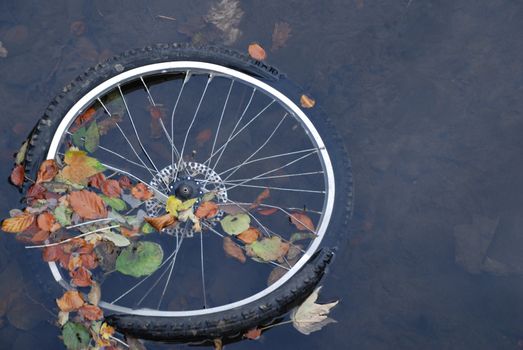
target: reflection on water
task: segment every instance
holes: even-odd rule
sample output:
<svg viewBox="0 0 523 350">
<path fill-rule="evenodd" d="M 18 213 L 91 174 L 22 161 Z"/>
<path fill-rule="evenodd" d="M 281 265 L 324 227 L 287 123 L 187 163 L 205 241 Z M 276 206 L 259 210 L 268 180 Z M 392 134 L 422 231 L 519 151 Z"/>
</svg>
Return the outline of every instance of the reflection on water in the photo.
<svg viewBox="0 0 523 350">
<path fill-rule="evenodd" d="M 523 127 L 521 85 L 523 47 L 520 39 L 523 11 L 521 3 L 496 0 L 481 5 L 469 0 L 439 2 L 366 0 L 241 2 L 239 6 L 216 7 L 217 1 L 158 1 L 144 6 L 141 1 L 38 3 L 28 1 L 0 2 L 0 40 L 6 50 L 0 56 L 0 118 L 5 121 L 0 140 L 3 178 L 8 178 L 12 155 L 57 91 L 85 68 L 117 52 L 155 42 L 189 41 L 228 44 L 242 51 L 254 40 L 268 49 L 269 60 L 308 90 L 329 114 L 340 132 L 353 159 L 357 195 L 356 212 L 350 228 L 350 244 L 341 248 L 321 292 L 326 299 L 342 298 L 332 315 L 340 322 L 306 338 L 289 327 L 276 327 L 259 341 L 228 345 L 229 349 L 308 349 L 331 348 L 383 349 L 498 348 L 517 349 L 523 338 L 522 225 L 521 221 L 522 195 L 521 131 Z M 46 292 L 25 260 L 38 260 L 5 233 L 0 241 L 0 349 L 59 348 L 58 329 L 52 325 L 55 295 Z M 3 216 L 17 204 L 17 190 L 6 183 L 1 187 Z M 287 23 L 291 30 L 285 43 L 274 45 L 272 40 L 275 23 Z M 147 345 L 152 349 L 169 348 L 162 345 Z"/>
</svg>

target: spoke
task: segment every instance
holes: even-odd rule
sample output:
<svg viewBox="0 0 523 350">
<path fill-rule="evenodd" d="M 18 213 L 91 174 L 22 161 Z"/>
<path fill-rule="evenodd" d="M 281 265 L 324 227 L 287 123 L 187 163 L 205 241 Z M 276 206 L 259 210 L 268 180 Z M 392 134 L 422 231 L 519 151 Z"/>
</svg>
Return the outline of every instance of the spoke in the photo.
<svg viewBox="0 0 523 350">
<path fill-rule="evenodd" d="M 251 213 L 246 209 L 237 203 L 229 199 L 226 199 L 226 201 L 236 206 L 246 213 L 248 215 L 257 222 L 260 227 L 264 230 L 269 237 L 273 235 L 272 234 L 278 235 L 273 232 L 266 227 Z"/>
<path fill-rule="evenodd" d="M 299 161 L 308 157 L 313 154 L 317 153 L 316 149 L 315 151 L 311 152 L 292 161 L 287 163 L 284 165 L 274 169 L 265 172 L 250 179 L 244 181 L 238 184 L 231 186 L 228 190 L 232 189 L 239 186 L 243 185 L 246 183 L 259 178 L 260 177 L 270 174 L 287 167 Z"/>
<path fill-rule="evenodd" d="M 169 273 L 163 290 L 159 301 L 158 304 L 157 309 L 159 309 L 163 300 L 165 294 L 169 284 L 171 280 L 172 275 L 176 261 L 176 259 L 182 243 L 183 243 L 184 236 L 182 235 L 181 239 L 180 240 L 177 234 L 176 237 L 177 243 L 176 241 L 177 247 L 176 252 L 172 260 Z"/>
<path fill-rule="evenodd" d="M 211 151 L 210 153 L 211 157 L 214 151 L 219 133 L 221 126 L 223 118 L 226 108 L 234 83 L 234 80 L 231 80 L 231 83 L 224 104 L 220 117 L 219 121 L 215 135 Z M 205 166 L 207 164 L 207 159 L 204 163 Z M 209 157 L 208 161 L 210 161 L 211 158 L 210 159 Z"/>
<path fill-rule="evenodd" d="M 188 128 L 187 129 L 182 147 L 181 152 L 180 151 L 181 156 L 175 171 L 176 171 L 174 178 L 176 179 L 177 176 L 181 165 L 182 165 L 183 156 L 185 149 L 186 143 L 191 129 L 195 121 L 199 111 L 209 85 L 213 78 L 213 74 L 210 74 L 207 81 L 194 114 L 190 124 Z"/>
<path fill-rule="evenodd" d="M 190 71 L 187 71 L 183 82 L 171 114 L 171 139 L 173 147 L 172 150 L 171 155 L 172 172 L 173 179 L 175 179 L 175 159 L 174 154 L 175 156 L 175 151 L 174 144 L 175 146 L 174 135 L 174 118 L 177 107 L 182 94 L 184 88 L 190 77 Z M 179 161 L 183 162 L 183 158 L 181 154 L 176 150 L 177 154 L 178 152 L 178 157 Z"/>
<path fill-rule="evenodd" d="M 257 178 L 256 180 L 263 180 L 270 179 L 283 178 L 300 176 L 313 175 L 320 174 L 324 174 L 324 171 L 315 171 L 313 172 L 296 173 L 292 174 L 277 175 L 262 177 Z M 233 183 L 240 182 L 252 179 L 248 179 L 244 178 L 245 179 L 232 179 L 227 181 L 227 183 Z"/>
<path fill-rule="evenodd" d="M 240 184 L 225 182 L 223 183 L 233 185 L 230 187 L 226 187 L 226 191 L 228 191 L 237 187 L 259 188 L 263 189 L 267 188 L 273 190 L 287 191 L 294 192 L 301 192 L 312 193 L 325 194 L 326 192 L 327 191 L 317 190 L 313 190 L 294 188 L 273 187 L 271 186 L 249 185 L 243 183 L 247 182 L 252 181 L 248 179 Z"/>
<path fill-rule="evenodd" d="M 230 173 L 224 180 L 225 181 L 227 180 L 244 165 L 250 160 L 262 149 L 266 146 L 277 131 L 289 113 L 285 113 L 281 120 L 279 122 L 274 129 L 265 142 L 247 158 L 240 164 L 240 166 Z"/>
<path fill-rule="evenodd" d="M 204 304 L 204 308 L 207 308 L 206 289 L 205 280 L 204 261 L 204 257 L 203 238 L 203 233 L 200 232 L 200 247 L 201 267 L 202 288 Z"/>
<path fill-rule="evenodd" d="M 122 98 L 123 103 L 127 112 L 128 118 L 131 124 L 140 147 L 153 167 L 158 173 L 160 172 L 158 168 L 155 164 L 152 159 L 147 152 L 142 142 L 140 137 L 128 106 L 120 85 L 118 85 L 118 89 Z M 168 190 L 169 186 L 165 181 L 163 178 L 161 178 L 165 185 Z M 123 131 L 119 128 L 122 133 Z"/>
</svg>

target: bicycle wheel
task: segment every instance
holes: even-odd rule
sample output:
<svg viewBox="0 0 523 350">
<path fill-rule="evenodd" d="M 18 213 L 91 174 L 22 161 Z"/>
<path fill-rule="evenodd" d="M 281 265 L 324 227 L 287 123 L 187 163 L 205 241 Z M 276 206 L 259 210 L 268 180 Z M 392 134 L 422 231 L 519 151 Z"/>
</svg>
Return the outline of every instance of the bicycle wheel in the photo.
<svg viewBox="0 0 523 350">
<path fill-rule="evenodd" d="M 146 274 L 123 273 L 112 265 L 110 255 L 105 261 L 112 268 L 98 268 L 95 274 L 102 287 L 102 300 L 99 305 L 107 311 L 107 320 L 123 332 L 142 338 L 170 340 L 194 340 L 234 334 L 275 318 L 308 295 L 321 277 L 333 253 L 321 247 L 332 247 L 345 235 L 352 204 L 352 178 L 348 158 L 335 131 L 318 108 L 302 109 L 296 104 L 302 92 L 274 68 L 233 51 L 217 48 L 174 44 L 156 46 L 127 52 L 89 70 L 72 83 L 53 101 L 32 133 L 25 163 L 29 173 L 44 159 L 57 159 L 61 164 L 72 145 L 84 148 L 104 166 L 106 178 L 129 178 L 132 186 L 141 184 L 152 193 L 152 197 L 138 201 L 124 190 L 126 209 L 109 207 L 109 218 L 104 220 L 79 220 L 70 230 L 113 228 L 130 236 L 131 241 L 150 242 L 161 248 L 160 265 Z M 214 215 L 179 220 L 158 232 L 146 234 L 140 220 L 138 230 L 127 220 L 166 215 L 168 198 L 191 202 L 196 212 L 206 201 L 212 201 L 218 208 Z M 65 288 L 71 288 L 70 277 L 59 264 L 50 261 L 49 266 L 54 279 Z M 88 146 L 86 132 L 95 124 L 100 142 Z M 247 230 L 255 233 L 246 239 L 237 234 Z M 122 254 L 120 248 L 110 246 L 112 255 Z"/>
</svg>

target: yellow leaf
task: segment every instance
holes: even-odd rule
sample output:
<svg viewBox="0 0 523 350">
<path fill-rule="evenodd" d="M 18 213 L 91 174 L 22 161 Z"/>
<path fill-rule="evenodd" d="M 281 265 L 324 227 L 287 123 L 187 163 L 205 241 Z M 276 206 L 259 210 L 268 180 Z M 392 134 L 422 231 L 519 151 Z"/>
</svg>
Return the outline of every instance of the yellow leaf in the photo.
<svg viewBox="0 0 523 350">
<path fill-rule="evenodd" d="M 180 206 L 182 205 L 182 201 L 176 197 L 172 195 L 168 197 L 166 204 L 166 211 L 172 215 L 172 216 L 177 217 L 178 215 L 178 210 L 180 210 Z"/>
<path fill-rule="evenodd" d="M 314 107 L 315 103 L 315 100 L 308 96 L 304 94 L 302 94 L 300 99 L 300 103 L 303 108 L 310 108 Z"/>
<path fill-rule="evenodd" d="M 331 309 L 338 304 L 338 301 L 326 304 L 319 304 L 315 303 L 318 297 L 318 294 L 322 287 L 318 287 L 291 315 L 291 319 L 295 328 L 303 334 L 307 335 L 322 328 L 327 324 L 337 322 L 327 316 Z"/>
<path fill-rule="evenodd" d="M 2 230 L 6 232 L 13 233 L 19 233 L 25 231 L 33 223 L 35 218 L 33 214 L 26 213 L 21 214 L 21 215 L 3 220 L 2 225 Z"/>
</svg>

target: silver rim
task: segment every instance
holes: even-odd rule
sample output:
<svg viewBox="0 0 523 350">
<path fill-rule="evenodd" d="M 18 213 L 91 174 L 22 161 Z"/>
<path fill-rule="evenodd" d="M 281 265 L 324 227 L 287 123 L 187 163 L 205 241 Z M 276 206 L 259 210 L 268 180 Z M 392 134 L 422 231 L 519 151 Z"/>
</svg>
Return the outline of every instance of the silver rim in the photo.
<svg viewBox="0 0 523 350">
<path fill-rule="evenodd" d="M 81 98 L 66 114 L 59 125 L 52 139 L 46 159 L 53 159 L 58 156 L 63 139 L 76 117 L 101 96 L 116 88 L 120 89 L 121 85 L 131 81 L 138 80 L 156 74 L 179 72 L 185 73 L 185 78 L 181 89 L 193 74 L 209 74 L 208 84 L 215 77 L 225 77 L 236 83 L 237 82 L 253 87 L 253 92 L 259 92 L 271 98 L 276 102 L 291 116 L 299 122 L 309 137 L 321 164 L 324 182 L 324 198 L 321 213 L 316 229 L 317 236 L 304 251 L 301 257 L 288 271 L 284 276 L 268 287 L 244 299 L 218 306 L 206 308 L 180 311 L 158 310 L 147 308 L 135 308 L 118 305 L 117 303 L 104 301 L 100 302 L 100 306 L 108 310 L 129 314 L 148 316 L 179 317 L 209 314 L 229 310 L 255 301 L 278 289 L 302 268 L 318 248 L 325 235 L 334 207 L 335 188 L 334 173 L 328 152 L 317 130 L 304 112 L 292 101 L 273 87 L 255 78 L 235 70 L 218 65 L 204 62 L 190 61 L 176 61 L 152 64 L 136 68 L 122 73 L 98 85 Z M 55 280 L 67 288 L 69 286 L 56 263 L 50 261 L 49 266 Z M 229 188 L 245 185 L 247 181 L 227 182 Z M 172 148 L 172 153 L 178 152 L 185 156 L 185 141 L 180 151 Z M 285 211 L 286 209 L 270 205 L 263 206 L 270 207 Z M 183 160 L 176 161 L 178 168 Z M 147 85 L 143 82 L 148 94 Z M 119 172 L 128 175 L 133 175 L 123 172 Z M 236 203 L 242 205 L 245 203 Z"/>
</svg>

